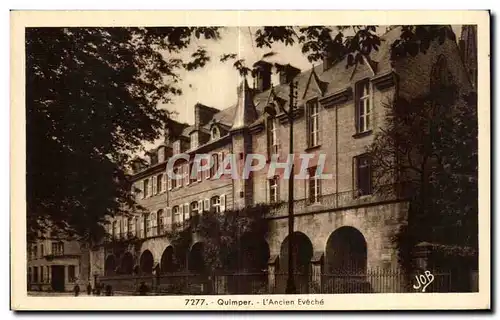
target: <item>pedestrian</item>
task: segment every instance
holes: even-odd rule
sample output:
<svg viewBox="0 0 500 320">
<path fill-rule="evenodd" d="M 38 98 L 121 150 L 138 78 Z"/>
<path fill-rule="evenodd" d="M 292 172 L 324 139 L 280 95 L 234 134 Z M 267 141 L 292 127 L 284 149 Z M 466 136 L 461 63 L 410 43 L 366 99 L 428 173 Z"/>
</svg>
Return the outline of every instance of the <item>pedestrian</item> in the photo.
<svg viewBox="0 0 500 320">
<path fill-rule="evenodd" d="M 78 296 L 80 291 L 80 288 L 78 284 L 75 284 L 74 288 L 74 292 L 75 296 Z"/>
<path fill-rule="evenodd" d="M 87 288 L 87 294 L 90 295 L 92 294 L 92 287 L 90 283 L 88 283 Z"/>
<path fill-rule="evenodd" d="M 108 284 L 106 287 L 106 296 L 111 296 L 112 294 L 112 286 Z"/>
<path fill-rule="evenodd" d="M 141 282 L 140 286 L 139 287 L 139 295 L 146 295 L 148 290 L 148 288 L 145 283 L 146 282 Z"/>
<path fill-rule="evenodd" d="M 95 294 L 98 296 L 100 296 L 101 292 L 101 284 L 97 283 L 95 286 Z"/>
</svg>

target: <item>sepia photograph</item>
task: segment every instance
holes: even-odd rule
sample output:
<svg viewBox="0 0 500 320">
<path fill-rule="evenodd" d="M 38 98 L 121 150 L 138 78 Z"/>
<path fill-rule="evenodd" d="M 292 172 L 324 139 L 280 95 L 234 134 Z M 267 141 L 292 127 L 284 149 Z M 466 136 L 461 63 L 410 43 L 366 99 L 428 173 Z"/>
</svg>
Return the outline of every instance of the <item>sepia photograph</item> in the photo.
<svg viewBox="0 0 500 320">
<path fill-rule="evenodd" d="M 11 214 L 22 220 L 12 227 L 25 240 L 12 267 L 23 273 L 24 297 L 107 302 L 110 296 L 151 296 L 179 299 L 184 308 L 261 309 L 291 306 L 297 309 L 328 308 L 327 297 L 382 297 L 386 294 L 478 294 L 487 291 L 488 299 L 478 306 L 489 307 L 489 288 L 480 287 L 480 279 L 489 286 L 489 261 L 489 222 L 480 229 L 480 216 L 489 219 L 490 211 L 480 212 L 480 159 L 489 167 L 489 143 L 479 152 L 478 92 L 489 97 L 489 81 L 480 79 L 479 61 L 490 54 L 480 56 L 480 22 L 488 42 L 489 16 L 485 11 L 475 23 L 462 23 L 458 12 L 454 23 L 394 24 L 387 23 L 360 25 L 357 18 L 350 25 L 327 19 L 289 24 L 273 23 L 273 19 L 262 19 L 262 25 L 223 22 L 178 24 L 110 25 L 24 25 L 19 43 L 24 69 L 18 75 L 23 93 L 17 100 L 24 124 L 23 191 L 25 207 L 11 207 Z M 486 134 L 489 140 L 489 103 L 486 99 Z M 489 180 L 481 192 L 489 196 Z M 480 253 L 485 255 L 487 266 L 480 264 Z M 480 247 L 480 234 L 487 236 Z"/>
</svg>

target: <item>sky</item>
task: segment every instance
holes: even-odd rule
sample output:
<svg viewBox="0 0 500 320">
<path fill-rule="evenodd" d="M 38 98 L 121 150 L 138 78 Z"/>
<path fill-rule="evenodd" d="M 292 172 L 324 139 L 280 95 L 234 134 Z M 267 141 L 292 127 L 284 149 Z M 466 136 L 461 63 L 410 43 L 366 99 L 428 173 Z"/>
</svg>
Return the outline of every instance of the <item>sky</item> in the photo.
<svg viewBox="0 0 500 320">
<path fill-rule="evenodd" d="M 237 71 L 233 66 L 234 60 L 220 62 L 219 57 L 226 53 L 238 53 L 238 59 L 244 59 L 247 66 L 251 66 L 266 53 L 272 51 L 277 54 L 265 60 L 271 62 L 288 63 L 302 70 L 307 70 L 313 66 L 302 53 L 299 46 L 286 46 L 282 44 L 275 44 L 270 48 L 257 48 L 253 36 L 258 27 L 229 27 L 221 30 L 221 40 L 199 40 L 195 39 L 191 46 L 183 52 L 182 56 L 187 59 L 198 46 L 204 46 L 212 60 L 203 68 L 193 71 L 184 71 L 180 73 L 181 79 L 180 86 L 184 94 L 174 98 L 170 104 L 160 106 L 176 113 L 171 117 L 180 122 L 185 122 L 189 124 L 194 124 L 194 106 L 197 102 L 219 109 L 224 109 L 233 105 L 236 101 L 236 90 L 238 85 L 242 80 Z M 453 26 L 455 33 L 459 38 L 461 26 Z M 279 83 L 276 73 L 271 80 L 273 84 Z M 158 142 L 145 144 L 146 149 L 158 144 Z M 384 33 L 385 27 L 380 27 L 380 33 Z M 249 77 L 249 84 L 253 83 Z"/>
<path fill-rule="evenodd" d="M 257 28 L 241 27 L 224 28 L 221 33 L 221 41 L 195 41 L 191 49 L 186 51 L 186 55 L 190 54 L 197 45 L 203 45 L 212 59 L 206 66 L 198 70 L 181 73 L 183 95 L 175 98 L 174 103 L 164 106 L 169 110 L 177 112 L 176 120 L 181 122 L 194 123 L 194 105 L 198 102 L 219 109 L 228 108 L 236 102 L 236 87 L 242 80 L 237 71 L 233 66 L 234 60 L 229 60 L 225 62 L 220 62 L 219 57 L 226 53 L 238 53 L 238 59 L 244 59 L 246 65 L 250 66 L 257 61 L 266 53 L 272 51 L 278 53 L 273 57 L 265 60 L 271 62 L 288 63 L 302 70 L 310 69 L 312 65 L 301 52 L 299 47 L 295 46 L 275 45 L 271 48 L 257 48 L 250 32 L 255 33 Z M 274 75 L 273 83 L 278 83 L 277 75 Z M 248 78 L 250 85 L 252 79 Z"/>
</svg>

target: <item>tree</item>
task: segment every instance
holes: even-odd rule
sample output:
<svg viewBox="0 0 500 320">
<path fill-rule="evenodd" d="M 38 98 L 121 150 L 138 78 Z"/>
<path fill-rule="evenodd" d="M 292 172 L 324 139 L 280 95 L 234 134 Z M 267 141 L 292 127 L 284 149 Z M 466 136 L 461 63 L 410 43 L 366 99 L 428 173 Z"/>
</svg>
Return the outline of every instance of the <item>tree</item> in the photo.
<svg viewBox="0 0 500 320">
<path fill-rule="evenodd" d="M 443 244 L 477 247 L 477 216 L 477 98 L 474 93 L 461 93 L 454 83 L 436 86 L 426 95 L 409 100 L 399 98 L 386 105 L 386 116 L 384 125 L 376 134 L 373 142 L 367 150 L 372 155 L 372 167 L 375 192 L 383 195 L 393 191 L 394 182 L 403 186 L 411 197 L 408 224 L 402 227 L 395 240 L 400 248 L 400 258 L 403 265 L 408 268 L 411 263 L 411 250 L 416 243 L 424 241 Z"/>
<path fill-rule="evenodd" d="M 265 214 L 278 205 L 259 204 L 236 210 L 228 210 L 221 213 L 214 211 L 206 211 L 199 215 L 193 217 L 181 224 L 176 225 L 173 229 L 167 232 L 167 236 L 173 245 L 176 259 L 178 263 L 183 264 L 193 241 L 192 234 L 196 233 L 203 244 L 203 254 L 206 271 L 229 270 L 239 270 L 245 266 L 240 265 L 242 255 L 253 254 L 244 250 L 249 247 L 241 244 L 244 242 L 251 243 L 258 242 L 266 238 L 268 231 L 268 223 L 265 218 Z"/>
<path fill-rule="evenodd" d="M 192 38 L 218 39 L 218 28 L 177 28 L 26 28 L 26 108 L 27 148 L 27 198 L 28 236 L 32 237 L 49 225 L 84 238 L 98 238 L 104 234 L 103 225 L 106 216 L 124 212 L 135 204 L 132 197 L 126 169 L 132 154 L 138 151 L 143 141 L 152 141 L 158 137 L 170 113 L 156 107 L 160 102 L 168 103 L 173 96 L 182 94 L 177 85 L 180 80 L 178 72 L 182 69 L 192 70 L 203 65 L 209 60 L 203 48 L 198 48 L 189 61 L 179 58 L 178 54 L 190 45 Z"/>
<path fill-rule="evenodd" d="M 257 29 L 254 35 L 256 47 L 272 49 L 273 43 L 282 43 L 288 46 L 298 45 L 311 63 L 324 59 L 326 55 L 333 60 L 347 59 L 346 68 L 364 63 L 364 57 L 369 57 L 374 51 L 378 51 L 381 41 L 380 35 L 384 31 L 380 26 L 372 25 L 364 26 L 309 26 L 305 27 L 283 26 L 268 26 Z M 402 57 L 415 56 L 420 53 L 426 53 L 433 41 L 437 41 L 442 45 L 447 38 L 456 42 L 456 37 L 449 25 L 404 25 L 402 26 L 386 26 L 385 31 L 397 28 L 400 35 L 391 45 L 391 59 L 395 60 Z M 233 66 L 244 76 L 256 71 L 252 68 L 246 65 L 244 59 L 239 58 L 237 53 L 227 53 L 220 57 L 221 61 L 235 60 Z M 278 63 L 276 67 L 278 71 L 284 66 Z M 268 58 L 266 53 L 263 58 Z M 273 51 L 268 55 L 274 55 Z"/>
</svg>

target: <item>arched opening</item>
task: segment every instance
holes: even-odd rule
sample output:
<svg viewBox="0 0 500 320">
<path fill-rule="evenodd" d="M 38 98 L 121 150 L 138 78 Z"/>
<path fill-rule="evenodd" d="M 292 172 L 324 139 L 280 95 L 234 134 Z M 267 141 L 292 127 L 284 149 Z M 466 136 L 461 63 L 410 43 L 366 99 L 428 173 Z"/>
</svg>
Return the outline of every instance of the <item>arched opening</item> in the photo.
<svg viewBox="0 0 500 320">
<path fill-rule="evenodd" d="M 270 251 L 269 246 L 267 242 L 263 237 L 246 234 L 241 237 L 238 253 L 239 269 L 248 272 L 262 272 L 267 270 L 270 255 Z"/>
<path fill-rule="evenodd" d="M 168 273 L 175 272 L 176 268 L 174 258 L 174 250 L 172 246 L 168 246 L 164 251 L 162 255 L 160 265 L 160 269 L 161 273 Z"/>
<path fill-rule="evenodd" d="M 355 228 L 346 226 L 338 229 L 333 232 L 328 239 L 325 252 L 326 256 L 326 272 L 333 274 L 351 274 L 362 275 L 366 274 L 367 262 L 367 246 L 365 238 L 360 231 Z"/>
<path fill-rule="evenodd" d="M 130 252 L 126 252 L 123 256 L 121 262 L 121 272 L 124 274 L 131 274 L 133 273 L 134 261 L 132 254 Z"/>
<path fill-rule="evenodd" d="M 234 294 L 255 294 L 268 292 L 268 276 L 267 271 L 270 254 L 269 246 L 267 242 L 261 235 L 246 233 L 241 238 L 233 254 L 228 260 L 229 268 L 238 274 L 233 277 L 228 277 L 227 285 L 229 293 Z"/>
<path fill-rule="evenodd" d="M 109 276 L 114 274 L 117 266 L 116 261 L 116 259 L 114 255 L 110 255 L 106 258 L 105 262 L 105 266 L 104 267 L 106 276 Z"/>
<path fill-rule="evenodd" d="M 201 274 L 205 271 L 204 250 L 202 242 L 196 242 L 191 248 L 188 259 L 188 269 L 189 271 L 194 273 Z"/>
<path fill-rule="evenodd" d="M 153 270 L 153 267 L 154 261 L 152 253 L 148 250 L 146 250 L 141 254 L 140 261 L 140 272 L 144 274 L 151 274 Z"/>
<path fill-rule="evenodd" d="M 298 293 L 308 293 L 310 280 L 310 262 L 313 255 L 313 247 L 309 238 L 304 234 L 300 232 L 294 232 L 292 235 L 292 257 L 293 261 L 295 285 Z M 290 236 L 287 236 L 282 243 L 280 253 L 280 286 L 283 291 L 286 286 L 288 267 L 288 257 Z"/>
</svg>

